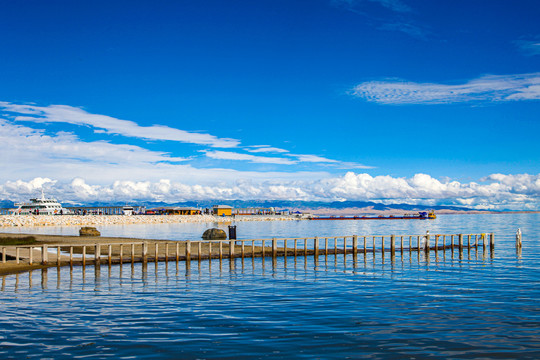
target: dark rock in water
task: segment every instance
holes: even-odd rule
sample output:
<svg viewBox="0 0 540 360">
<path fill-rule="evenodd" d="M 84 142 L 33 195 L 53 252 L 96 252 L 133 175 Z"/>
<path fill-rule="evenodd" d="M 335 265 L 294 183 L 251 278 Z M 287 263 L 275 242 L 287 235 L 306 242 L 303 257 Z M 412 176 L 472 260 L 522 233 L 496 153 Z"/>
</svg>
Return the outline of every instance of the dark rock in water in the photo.
<svg viewBox="0 0 540 360">
<path fill-rule="evenodd" d="M 81 227 L 81 228 L 79 231 L 80 236 L 99 236 L 101 235 L 99 231 L 94 227 Z"/>
<path fill-rule="evenodd" d="M 201 237 L 206 240 L 212 240 L 227 239 L 227 235 L 225 231 L 221 229 L 215 228 L 214 228 L 206 230 Z"/>
</svg>

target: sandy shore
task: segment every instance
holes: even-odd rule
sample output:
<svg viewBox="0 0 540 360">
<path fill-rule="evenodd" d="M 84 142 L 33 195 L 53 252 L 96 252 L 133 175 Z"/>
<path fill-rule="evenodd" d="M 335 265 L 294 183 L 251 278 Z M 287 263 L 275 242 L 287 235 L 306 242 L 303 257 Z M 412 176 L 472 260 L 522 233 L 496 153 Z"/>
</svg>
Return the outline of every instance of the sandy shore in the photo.
<svg viewBox="0 0 540 360">
<path fill-rule="evenodd" d="M 90 237 L 55 235 L 25 234 L 0 233 L 0 239 L 7 237 L 11 238 L 32 236 L 37 240 L 33 252 L 34 264 L 30 265 L 28 260 L 22 260 L 17 265 L 15 258 L 15 246 L 6 246 L 8 260 L 4 263 L 0 262 L 0 275 L 6 275 L 36 269 L 57 266 L 59 259 L 61 266 L 69 265 L 69 246 L 75 245 L 72 252 L 76 255 L 76 262 L 81 263 L 82 246 L 86 246 L 85 253 L 90 257 L 86 260 L 88 265 L 92 265 L 96 244 L 101 244 L 100 252 L 102 261 L 107 258 L 110 244 L 112 256 L 118 258 L 120 251 L 120 244 L 124 244 L 122 252 L 125 260 L 129 261 L 131 257 L 131 247 L 128 243 L 138 243 L 134 247 L 134 258 L 142 258 L 143 241 L 148 243 L 148 255 L 150 259 L 169 257 L 174 258 L 178 249 L 179 258 L 183 260 L 186 249 L 186 242 L 166 240 L 117 237 Z M 41 258 L 41 246 L 49 244 L 48 258 L 49 264 L 45 266 L 39 263 Z M 202 258 L 207 257 L 211 251 L 208 242 L 202 242 L 200 248 Z M 258 246 L 250 247 L 248 243 L 246 251 L 253 251 L 259 257 L 263 247 Z M 197 242 L 192 242 L 191 253 L 193 257 L 198 257 L 199 248 Z M 219 243 L 212 243 L 212 257 L 218 256 Z M 222 250 L 225 255 L 229 253 L 229 241 L 223 241 Z M 27 256 L 29 249 L 21 250 L 21 256 Z M 270 244 L 264 246 L 270 254 L 271 249 Z M 59 246 L 61 250 L 60 258 L 57 252 Z"/>
<path fill-rule="evenodd" d="M 62 216 L 46 215 L 0 215 L 0 228 L 5 227 L 55 226 L 91 226 L 114 225 L 145 224 L 195 223 L 225 223 L 233 221 L 281 221 L 300 220 L 295 216 L 248 216 L 244 215 L 232 217 L 221 217 L 210 215 L 137 215 L 130 216 L 118 215 L 66 215 Z"/>
</svg>

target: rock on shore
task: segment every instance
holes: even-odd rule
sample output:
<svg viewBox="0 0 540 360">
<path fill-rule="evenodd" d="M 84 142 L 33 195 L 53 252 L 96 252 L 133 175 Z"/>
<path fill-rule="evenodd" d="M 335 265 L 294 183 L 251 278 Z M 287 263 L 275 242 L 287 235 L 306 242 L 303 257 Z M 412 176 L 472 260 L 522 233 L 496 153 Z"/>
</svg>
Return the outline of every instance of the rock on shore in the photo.
<svg viewBox="0 0 540 360">
<path fill-rule="evenodd" d="M 298 220 L 297 216 L 261 216 L 255 215 L 251 216 L 247 215 L 233 217 L 221 217 L 210 215 L 133 215 L 131 216 L 119 215 L 23 215 L 0 215 L 0 228 L 5 227 L 21 227 L 44 226 L 92 226 L 115 225 L 144 224 L 160 224 L 183 223 L 225 223 L 233 221 L 264 221 L 287 220 Z"/>
</svg>

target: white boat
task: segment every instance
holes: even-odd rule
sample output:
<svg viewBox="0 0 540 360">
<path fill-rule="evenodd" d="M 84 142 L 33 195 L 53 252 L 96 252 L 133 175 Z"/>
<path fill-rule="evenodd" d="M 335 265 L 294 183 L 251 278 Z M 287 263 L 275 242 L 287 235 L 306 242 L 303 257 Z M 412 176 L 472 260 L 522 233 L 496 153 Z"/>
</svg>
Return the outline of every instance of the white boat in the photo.
<svg viewBox="0 0 540 360">
<path fill-rule="evenodd" d="M 43 190 L 42 191 L 41 198 L 30 199 L 30 202 L 26 203 L 16 203 L 15 206 L 19 207 L 15 209 L 14 213 L 18 215 L 28 215 L 32 214 L 37 215 L 64 215 L 69 213 L 69 210 L 63 208 L 61 204 L 55 199 L 51 198 L 47 199 L 44 195 Z"/>
</svg>

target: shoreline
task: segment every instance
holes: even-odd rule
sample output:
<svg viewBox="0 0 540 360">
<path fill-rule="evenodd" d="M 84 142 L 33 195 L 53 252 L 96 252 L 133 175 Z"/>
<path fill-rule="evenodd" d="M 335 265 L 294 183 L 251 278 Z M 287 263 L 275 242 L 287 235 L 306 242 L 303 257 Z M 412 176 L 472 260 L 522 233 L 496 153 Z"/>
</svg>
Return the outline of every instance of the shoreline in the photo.
<svg viewBox="0 0 540 360">
<path fill-rule="evenodd" d="M 27 227 L 58 226 L 92 226 L 115 225 L 150 224 L 196 223 L 228 223 L 234 221 L 285 221 L 302 220 L 302 217 L 281 215 L 242 215 L 222 217 L 211 215 L 104 215 L 0 215 L 0 228 Z"/>
</svg>

